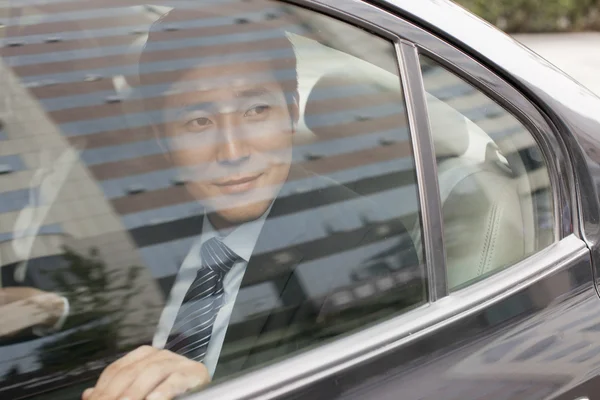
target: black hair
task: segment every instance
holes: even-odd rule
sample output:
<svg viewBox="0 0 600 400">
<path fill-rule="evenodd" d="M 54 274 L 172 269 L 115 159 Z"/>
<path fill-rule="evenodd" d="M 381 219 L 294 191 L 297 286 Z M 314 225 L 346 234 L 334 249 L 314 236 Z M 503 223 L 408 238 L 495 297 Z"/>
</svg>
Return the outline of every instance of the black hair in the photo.
<svg viewBox="0 0 600 400">
<path fill-rule="evenodd" d="M 222 6 L 213 6 L 209 8 L 205 6 L 175 8 L 164 15 L 150 27 L 147 41 L 141 53 L 138 66 L 139 82 L 137 89 L 147 112 L 158 107 L 148 105 L 148 100 L 160 97 L 179 76 L 192 68 L 215 65 L 224 62 L 234 63 L 267 62 L 271 67 L 270 71 L 282 88 L 291 112 L 298 102 L 298 86 L 297 63 L 294 48 L 282 26 L 286 22 L 293 23 L 280 4 L 266 0 L 256 0 L 250 3 L 228 3 Z M 184 55 L 174 67 L 160 70 L 155 68 L 155 61 L 165 61 L 163 50 L 179 52 Z M 246 36 L 244 40 L 231 42 L 227 41 L 215 45 L 215 38 L 231 31 L 227 27 L 239 25 L 239 30 Z M 190 46 L 177 50 L 178 46 L 169 49 L 168 42 L 176 43 L 184 38 L 188 41 L 193 41 Z M 276 49 L 267 45 L 277 43 Z M 198 36 L 189 36 L 198 31 Z M 256 40 L 252 40 L 252 35 L 256 36 Z"/>
</svg>

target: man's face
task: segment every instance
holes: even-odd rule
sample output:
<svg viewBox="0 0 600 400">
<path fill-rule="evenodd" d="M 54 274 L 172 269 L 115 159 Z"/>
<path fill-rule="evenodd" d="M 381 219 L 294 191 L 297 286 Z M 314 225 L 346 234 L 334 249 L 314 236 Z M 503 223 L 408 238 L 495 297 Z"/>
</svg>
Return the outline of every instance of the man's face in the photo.
<svg viewBox="0 0 600 400">
<path fill-rule="evenodd" d="M 172 86 L 173 90 L 165 99 L 166 121 L 164 128 L 172 159 L 185 175 L 188 189 L 194 197 L 202 202 L 208 211 L 214 211 L 215 220 L 210 220 L 220 229 L 233 226 L 256 219 L 265 213 L 288 176 L 292 157 L 292 119 L 283 90 L 271 74 L 266 63 L 264 71 L 246 76 L 223 73 L 218 77 L 207 76 L 200 68 L 188 71 Z"/>
</svg>

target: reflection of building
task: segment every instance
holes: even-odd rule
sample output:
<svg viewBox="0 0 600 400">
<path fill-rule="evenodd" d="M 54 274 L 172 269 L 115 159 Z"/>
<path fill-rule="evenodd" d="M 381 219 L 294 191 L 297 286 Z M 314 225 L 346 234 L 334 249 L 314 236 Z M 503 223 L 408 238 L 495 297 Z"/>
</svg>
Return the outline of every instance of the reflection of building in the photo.
<svg viewBox="0 0 600 400">
<path fill-rule="evenodd" d="M 132 88 L 136 82 L 138 52 L 148 26 L 158 15 L 155 9 L 144 6 L 120 7 L 117 13 L 109 4 L 98 0 L 84 3 L 60 3 L 14 9 L 23 16 L 6 21 L 8 46 L 3 49 L 4 72 L 2 85 L 8 106 L 4 116 L 5 127 L 0 138 L 0 164 L 5 165 L 0 192 L 0 251 L 2 266 L 28 259 L 60 254 L 64 244 L 84 253 L 91 247 L 97 247 L 104 262 L 116 270 L 139 264 L 145 268 L 140 284 L 145 284 L 145 289 L 136 294 L 130 314 L 133 322 L 146 314 L 139 311 L 148 301 L 159 307 L 192 243 L 196 239 L 198 204 L 186 191 L 177 173 L 165 158 L 146 120 L 139 96 Z M 174 62 L 192 59 L 195 37 L 210 36 L 216 47 L 237 33 L 245 51 L 268 46 L 268 39 L 247 21 L 259 21 L 266 27 L 285 27 L 298 34 L 318 39 L 319 28 L 305 25 L 301 14 L 289 13 L 278 6 L 264 10 L 262 5 L 244 1 L 245 15 L 221 26 L 203 25 L 201 21 L 184 21 L 165 29 L 166 45 L 154 52 L 152 76 L 157 84 L 168 84 L 173 77 L 169 72 Z M 377 132 L 353 147 L 338 146 L 345 137 L 307 144 L 297 161 L 321 174 L 334 174 L 343 184 L 358 179 L 343 170 L 381 161 L 369 153 L 383 149 L 389 163 L 396 160 L 392 148 L 381 145 L 383 133 Z M 298 288 L 294 300 L 323 297 L 329 288 L 353 284 L 348 277 L 348 271 L 360 265 L 360 258 L 355 254 L 321 285 L 308 284 L 319 268 L 317 261 L 307 266 L 293 284 Z M 313 66 L 313 78 L 317 79 L 324 65 L 332 61 L 327 51 L 320 51 L 321 63 L 311 54 L 306 65 Z M 362 124 L 348 143 L 368 129 L 369 115 L 361 115 Z M 249 314 L 265 303 L 264 292 L 249 306 Z M 314 227 L 316 238 L 334 236 L 325 227 Z M 137 338 L 145 340 L 155 329 L 154 319 Z M 314 188 L 299 181 L 297 194 Z M 33 357 L 31 348 L 23 347 L 20 355 Z M 314 150 L 319 157 L 302 157 Z M 355 113 L 347 113 L 351 123 L 355 122 Z M 343 158 L 352 159 L 352 164 L 338 162 Z M 284 217 L 303 218 L 300 212 Z M 7 359 L 16 359 L 18 354 L 10 353 Z M 395 118 L 388 118 L 388 125 L 393 125 Z M 390 188 L 380 184 L 382 192 Z M 331 157 L 328 163 L 320 157 Z"/>
<path fill-rule="evenodd" d="M 128 83 L 135 82 L 137 53 L 145 28 L 158 15 L 147 7 L 122 7 L 116 17 L 99 2 L 78 11 L 78 20 L 67 13 L 77 10 L 77 5 L 55 7 L 51 5 L 27 9 L 27 17 L 14 20 L 15 29 L 10 28 L 8 42 L 14 45 L 5 49 L 4 57 L 31 95 L 38 99 L 48 118 L 55 123 L 63 145 L 81 149 L 76 169 L 84 166 L 89 182 L 79 185 L 68 182 L 56 207 L 77 217 L 77 222 L 52 223 L 52 218 L 45 220 L 41 232 L 59 231 L 77 238 L 82 234 L 114 232 L 117 225 L 122 226 L 129 234 L 138 250 L 143 265 L 147 267 L 163 289 L 167 290 L 194 237 L 194 222 L 190 217 L 197 214 L 198 206 L 185 190 L 176 172 L 165 159 L 148 125 L 143 122 L 139 99 L 131 92 Z M 241 19 L 225 30 L 203 27 L 195 21 L 183 21 L 181 27 L 170 26 L 168 34 L 180 39 L 156 53 L 156 81 L 169 82 L 167 61 L 188 59 L 194 46 L 190 39 L 199 34 L 215 36 L 216 44 L 221 37 L 249 30 Z M 277 7 L 266 10 L 247 4 L 247 19 L 278 27 L 283 26 L 299 34 L 305 34 L 307 29 L 300 16 L 292 15 Z M 14 158 L 6 162 L 22 162 L 31 170 L 13 176 L 21 182 L 28 181 L 32 171 L 39 166 L 39 147 L 23 147 L 23 141 L 13 145 L 11 138 L 1 153 Z M 93 191 L 104 200 L 97 210 L 107 207 L 118 216 L 119 223 L 113 218 L 93 218 L 77 203 L 67 211 L 64 196 L 70 196 L 73 201 L 82 190 Z M 7 235 L 14 225 L 18 211 L 3 214 L 0 226 Z M 325 163 L 314 160 L 317 173 L 342 171 L 334 162 Z M 22 208 L 27 193 L 20 191 L 21 201 L 16 201 L 16 209 Z M 307 153 L 312 149 L 327 150 L 326 146 L 318 144 L 306 148 Z M 318 25 L 310 35 L 315 36 L 324 22 L 312 21 Z M 251 51 L 255 41 L 250 40 L 245 50 Z M 373 141 L 377 147 L 379 138 L 374 136 Z M 24 182 L 17 189 L 26 189 Z M 361 154 L 355 164 L 359 167 Z M 345 30 L 336 36 L 349 33 Z"/>
<path fill-rule="evenodd" d="M 129 232 L 127 241 L 120 240 L 114 235 L 110 235 L 119 246 L 131 240 L 140 253 L 141 263 L 149 269 L 165 293 L 195 237 L 194 223 L 190 217 L 198 213 L 198 205 L 187 193 L 175 171 L 166 160 L 149 127 L 143 120 L 140 100 L 133 95 L 129 85 L 136 82 L 138 49 L 148 26 L 162 9 L 143 6 L 122 7 L 117 17 L 113 16 L 109 7 L 99 3 L 78 12 L 79 20 L 72 20 L 67 11 L 77 10 L 77 5 L 59 8 L 51 5 L 27 10 L 28 16 L 13 22 L 20 27 L 9 30 L 11 47 L 4 53 L 5 59 L 32 95 L 38 99 L 48 118 L 56 124 L 58 136 L 66 148 L 70 146 L 80 149 L 79 160 L 91 182 L 79 185 L 68 181 L 56 207 L 66 212 L 67 201 L 81 197 L 82 190 L 96 191 L 104 204 L 85 210 L 76 203 L 68 212 L 77 219 L 56 225 L 51 217 L 40 232 L 59 231 L 78 238 L 113 232 L 119 227 Z M 159 82 L 168 83 L 170 78 L 165 61 L 189 58 L 192 37 L 199 34 L 219 36 L 245 30 L 244 21 L 238 21 L 238 27 L 227 26 L 227 32 L 219 28 L 203 27 L 199 21 L 183 21 L 181 27 L 171 26 L 167 33 L 174 35 L 173 45 L 156 52 L 156 72 L 153 77 Z M 13 144 L 12 138 L 1 152 L 11 157 L 7 162 L 27 164 L 27 168 L 38 168 L 40 154 L 35 146 L 23 147 L 22 143 Z M 248 4 L 247 16 L 277 27 L 285 24 L 272 19 L 277 8 L 265 10 Z M 14 201 L 15 213 L 3 216 L 2 227 L 13 227 L 19 209 L 26 203 L 27 191 L 5 195 L 20 196 L 21 201 Z M 118 218 L 92 218 L 93 213 L 99 214 L 104 205 Z M 26 26 L 36 14 L 38 18 L 36 25 Z M 29 181 L 13 174 L 20 182 Z M 104 239 L 98 238 L 90 241 L 100 243 Z M 56 40 L 46 42 L 50 35 Z"/>
<path fill-rule="evenodd" d="M 170 165 L 149 126 L 147 113 L 137 92 L 130 87 L 137 81 L 137 54 L 149 24 L 158 16 L 151 7 L 137 6 L 119 8 L 117 12 L 103 1 L 97 0 L 80 9 L 77 2 L 23 8 L 23 17 L 7 21 L 8 45 L 3 51 L 2 88 L 6 105 L 4 130 L 0 139 L 0 184 L 0 266 L 61 254 L 63 244 L 85 254 L 92 246 L 99 249 L 101 259 L 113 270 L 122 270 L 136 264 L 144 267 L 140 284 L 144 289 L 136 291 L 127 322 L 144 322 L 141 332 L 129 332 L 123 336 L 146 342 L 154 331 L 156 318 L 146 319 L 146 303 L 156 305 L 154 318 L 183 260 L 197 236 L 198 203 L 187 193 L 176 170 Z M 388 228 L 382 223 L 379 241 L 358 249 L 344 249 L 343 233 L 401 215 L 414 222 L 418 215 L 410 147 L 399 92 L 393 101 L 375 90 L 369 96 L 335 94 L 336 90 L 322 91 L 316 119 L 324 120 L 321 131 L 306 132 L 297 150 L 307 157 L 296 161 L 316 173 L 329 176 L 366 196 L 372 196 L 382 217 L 367 221 L 351 221 L 345 216 L 335 216 L 330 226 L 313 226 L 309 236 L 326 242 L 323 253 L 304 263 L 292 280 L 272 284 L 294 288 L 293 295 L 269 302 L 262 290 L 253 299 L 251 290 L 240 296 L 247 296 L 248 315 L 276 305 L 285 311 L 303 301 L 314 301 L 316 312 L 334 313 L 369 303 L 375 310 L 387 294 L 404 295 L 407 283 L 414 282 L 414 298 L 404 300 L 412 305 L 422 299 L 422 271 L 394 271 L 388 277 L 362 270 L 352 279 L 351 274 L 377 254 L 395 248 Z M 312 84 L 325 73 L 325 67 L 345 67 L 352 54 L 388 71 L 396 71 L 392 45 L 381 39 L 373 46 L 374 38 L 359 29 L 337 29 L 331 21 L 315 18 L 306 24 L 312 13 L 287 13 L 278 6 L 265 10 L 245 1 L 246 14 L 219 26 L 191 20 L 168 26 L 164 32 L 165 45 L 153 53 L 151 78 L 158 84 L 168 85 L 173 78 L 172 65 L 193 59 L 196 36 L 210 36 L 215 49 L 238 33 L 244 52 L 268 45 L 268 39 L 247 22 L 260 21 L 266 27 L 288 27 L 300 36 L 307 35 L 300 60 L 301 100 L 305 102 Z M 306 209 L 285 215 L 291 223 L 312 210 Z M 287 195 L 301 197 L 304 190 L 323 190 L 298 183 L 297 193 Z M 316 39 L 350 54 L 313 43 L 309 39 Z M 324 297 L 330 299 L 329 310 L 318 309 Z M 33 357 L 31 347 L 23 346 L 21 355 Z M 352 321 L 358 328 L 364 322 L 362 315 Z M 393 72 L 388 77 L 397 90 L 397 78 Z M 7 360 L 17 359 L 19 355 L 11 352 Z M 347 102 L 348 98 L 360 99 L 359 103 Z M 331 268 L 324 275 L 323 264 Z"/>
<path fill-rule="evenodd" d="M 185 190 L 150 129 L 139 96 L 129 87 L 136 82 L 138 50 L 148 26 L 158 15 L 146 6 L 120 7 L 117 12 L 103 1 L 97 0 L 80 9 L 76 2 L 22 8 L 24 16 L 7 21 L 9 47 L 3 48 L 5 67 L 1 76 L 6 103 L 5 128 L 0 139 L 1 188 L 0 201 L 0 251 L 2 265 L 12 265 L 23 260 L 60 254 L 63 244 L 85 253 L 90 247 L 97 247 L 104 262 L 116 271 L 137 264 L 145 267 L 142 282 L 146 287 L 136 295 L 131 313 L 132 321 L 146 315 L 140 311 L 148 300 L 160 308 L 161 294 L 154 284 L 156 280 L 164 296 L 197 235 L 198 204 Z M 362 110 L 340 98 L 322 96 L 319 112 L 322 119 L 338 118 L 335 124 L 323 125 L 322 137 L 302 141 L 305 159 L 296 160 L 314 172 L 335 177 L 336 181 L 347 185 L 363 195 L 376 197 L 378 207 L 388 202 L 395 218 L 399 212 L 416 220 L 417 210 L 412 159 L 401 103 L 390 106 L 388 99 L 374 91 L 369 99 L 374 101 Z M 193 58 L 194 37 L 209 35 L 217 47 L 228 35 L 244 33 L 239 38 L 246 52 L 266 44 L 269 38 L 255 39 L 249 20 L 262 22 L 267 27 L 290 27 L 297 34 L 320 40 L 340 50 L 364 49 L 369 51 L 353 55 L 395 72 L 393 47 L 382 39 L 374 49 L 371 35 L 358 29 L 336 29 L 330 21 L 316 19 L 305 25 L 306 12 L 286 14 L 279 6 L 265 11 L 248 2 L 246 15 L 220 26 L 202 25 L 201 21 L 183 21 L 164 30 L 165 46 L 154 53 L 152 78 L 161 85 L 170 83 L 172 64 Z M 404 272 L 394 272 L 392 280 L 380 276 L 367 283 L 354 283 L 349 275 L 367 258 L 385 249 L 390 243 L 378 243 L 368 250 L 362 248 L 322 254 L 322 258 L 338 256 L 327 275 L 322 273 L 322 259 L 304 265 L 293 283 L 298 289 L 293 299 L 320 299 L 334 289 L 331 299 L 336 307 L 359 303 L 375 293 L 388 291 L 411 280 Z M 301 69 L 301 100 L 305 100 L 312 84 L 324 73 L 324 67 L 333 65 L 333 49 L 307 44 Z M 339 221 L 362 226 L 365 221 L 343 221 L 343 217 L 333 221 L 331 233 L 327 227 L 314 227 L 314 237 L 331 239 Z M 145 339 L 154 331 L 154 319 L 138 337 Z M 344 67 L 349 57 L 338 57 L 336 65 Z M 315 189 L 299 183 L 298 192 Z M 303 218 L 300 209 L 288 218 Z M 265 302 L 263 292 L 255 304 Z M 391 74 L 391 80 L 396 88 L 397 77 Z"/>
<path fill-rule="evenodd" d="M 93 2 L 56 3 L 11 8 L 11 19 L 0 21 L 6 37 L 0 74 L 0 109 L 2 124 L 0 128 L 0 267 L 21 273 L 38 261 L 47 266 L 52 262 L 58 265 L 65 245 L 84 255 L 92 248 L 98 248 L 100 260 L 111 270 L 126 272 L 131 265 L 144 267 L 134 286 L 105 294 L 119 298 L 123 291 L 134 294 L 129 303 L 126 324 L 138 326 L 120 332 L 122 338 L 137 343 L 150 342 L 164 297 L 196 234 L 194 217 L 199 207 L 186 192 L 174 170 L 168 165 L 147 124 L 140 123 L 140 102 L 129 87 L 136 82 L 138 52 L 149 25 L 164 9 L 144 5 L 118 8 L 99 0 Z M 14 367 L 19 374 L 32 373 L 30 384 L 36 387 L 40 365 L 36 348 L 48 342 L 50 337 L 6 346 L 0 353 L 0 376 L 4 376 Z M 166 62 L 185 58 L 190 46 L 183 37 L 173 48 L 167 47 L 157 53 L 157 78 L 169 83 Z M 214 29 L 194 25 L 196 21 L 186 21 L 184 34 L 189 42 L 199 31 L 218 36 Z M 249 4 L 248 16 L 276 25 L 284 24 L 273 20 L 273 10 L 252 9 Z M 176 36 L 182 33 L 178 27 L 169 27 L 168 32 Z M 243 21 L 238 21 L 237 31 L 244 32 Z M 110 286 L 118 286 L 123 282 L 110 282 Z M 51 377 L 40 371 L 50 383 Z"/>
</svg>

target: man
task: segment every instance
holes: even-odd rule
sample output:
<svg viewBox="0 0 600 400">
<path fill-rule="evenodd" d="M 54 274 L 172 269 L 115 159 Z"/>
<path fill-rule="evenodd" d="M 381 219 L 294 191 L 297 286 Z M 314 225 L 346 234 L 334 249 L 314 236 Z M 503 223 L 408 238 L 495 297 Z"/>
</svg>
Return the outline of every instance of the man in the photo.
<svg viewBox="0 0 600 400">
<path fill-rule="evenodd" d="M 214 374 L 224 376 L 270 361 L 316 343 L 318 339 L 309 335 L 300 337 L 290 334 L 291 326 L 313 326 L 316 320 L 309 301 L 299 300 L 301 289 L 294 271 L 300 262 L 328 252 L 330 244 L 313 240 L 311 230 L 330 217 L 342 222 L 361 212 L 362 202 L 349 190 L 293 166 L 292 143 L 299 117 L 295 51 L 282 29 L 269 27 L 270 39 L 204 47 L 200 37 L 196 48 L 180 50 L 195 57 L 175 61 L 174 65 L 193 64 L 191 68 L 170 72 L 172 81 L 163 95 L 152 90 L 160 86 L 160 74 L 152 74 L 151 63 L 159 59 L 153 55 L 154 46 L 168 39 L 175 24 L 217 18 L 243 21 L 247 34 L 255 30 L 254 23 L 240 17 L 246 6 L 257 12 L 259 3 L 271 9 L 278 3 L 256 2 L 222 5 L 222 14 L 190 9 L 173 10 L 153 26 L 140 62 L 140 81 L 147 110 L 161 110 L 156 132 L 167 156 L 185 178 L 187 190 L 206 210 L 198 221 L 198 238 L 183 263 L 160 321 L 153 345 L 139 348 L 107 367 L 95 385 L 83 393 L 83 400 L 167 400 L 188 390 L 208 384 Z M 274 312 L 274 305 L 246 324 L 232 325 L 232 314 L 245 306 L 240 298 L 240 290 L 268 281 L 274 282 L 274 303 L 296 302 L 289 312 Z M 358 231 L 342 237 L 347 249 L 358 248 L 368 235 L 368 231 Z M 305 196 L 290 196 L 298 190 L 297 182 L 310 181 L 315 189 Z M 317 210 L 326 204 L 340 205 L 331 216 Z M 296 214 L 300 217 L 293 219 L 280 218 Z M 350 208 L 343 203 L 356 201 Z M 410 258 L 415 255 L 410 245 Z"/>
</svg>

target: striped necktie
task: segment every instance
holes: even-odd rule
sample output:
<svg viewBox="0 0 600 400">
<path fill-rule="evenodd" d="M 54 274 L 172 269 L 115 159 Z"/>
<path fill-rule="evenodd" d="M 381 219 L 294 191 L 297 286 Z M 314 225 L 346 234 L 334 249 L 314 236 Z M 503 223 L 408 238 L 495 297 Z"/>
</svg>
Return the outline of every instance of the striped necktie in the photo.
<svg viewBox="0 0 600 400">
<path fill-rule="evenodd" d="M 223 300 L 223 279 L 226 274 L 240 258 L 218 238 L 211 238 L 202 245 L 200 253 L 201 255 L 202 265 L 186 294 L 179 310 L 167 342 L 166 349 L 200 362 L 204 359 L 212 331 L 213 325 Z"/>
</svg>

